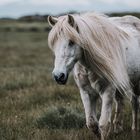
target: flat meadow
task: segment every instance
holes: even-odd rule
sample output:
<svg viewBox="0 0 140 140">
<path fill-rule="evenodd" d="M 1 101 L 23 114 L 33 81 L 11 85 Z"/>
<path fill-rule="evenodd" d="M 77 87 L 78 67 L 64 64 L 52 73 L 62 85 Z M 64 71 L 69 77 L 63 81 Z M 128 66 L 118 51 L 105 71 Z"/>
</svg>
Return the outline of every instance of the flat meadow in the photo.
<svg viewBox="0 0 140 140">
<path fill-rule="evenodd" d="M 85 119 L 83 106 L 80 97 L 78 89 L 71 75 L 69 79 L 68 83 L 64 86 L 57 85 L 53 80 L 51 73 L 53 68 L 53 62 L 54 58 L 53 54 L 48 47 L 47 37 L 49 28 L 47 22 L 30 22 L 32 23 L 17 21 L 8 21 L 4 20 L 0 22 L 0 140 L 93 140 L 97 140 L 94 134 L 87 129 L 85 123 Z M 131 108 L 128 102 L 126 100 L 126 105 L 124 113 L 124 131 L 118 135 L 111 133 L 109 140 L 135 140 L 140 138 L 140 131 L 137 135 L 131 132 Z M 100 106 L 98 109 L 98 117 L 100 114 Z M 114 115 L 114 109 L 113 112 Z"/>
</svg>

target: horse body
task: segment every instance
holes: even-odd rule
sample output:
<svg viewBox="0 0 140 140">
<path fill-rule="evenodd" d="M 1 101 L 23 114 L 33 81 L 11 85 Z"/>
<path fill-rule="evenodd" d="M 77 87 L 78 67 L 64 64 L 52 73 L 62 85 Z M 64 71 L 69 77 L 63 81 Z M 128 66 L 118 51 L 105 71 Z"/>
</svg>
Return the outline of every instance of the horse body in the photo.
<svg viewBox="0 0 140 140">
<path fill-rule="evenodd" d="M 109 19 L 113 21 L 119 26 L 122 28 L 123 26 L 123 30 L 125 30 L 127 32 L 132 32 L 128 34 L 131 34 L 131 38 L 132 38 L 129 43 L 130 43 L 128 48 L 126 45 L 126 55 L 127 65 L 127 69 L 129 76 L 131 80 L 131 82 L 135 83 L 136 80 L 137 82 L 140 78 L 140 20 L 137 18 L 133 16 L 126 16 L 122 17 L 113 17 Z"/>
<path fill-rule="evenodd" d="M 132 103 L 132 112 L 133 120 L 132 129 L 137 129 L 137 125 L 138 103 L 138 97 L 140 93 L 140 38 L 140 20 L 132 16 L 126 16 L 122 17 L 110 18 L 98 15 L 94 14 L 88 14 L 84 16 L 75 15 L 71 16 L 64 16 L 57 19 L 53 18 L 48 19 L 50 23 L 54 27 L 51 32 L 49 36 L 49 45 L 54 52 L 56 57 L 55 62 L 55 67 L 53 72 L 55 80 L 60 84 L 65 84 L 67 80 L 69 72 L 73 69 L 74 78 L 80 91 L 81 96 L 83 104 L 85 109 L 86 121 L 87 126 L 99 137 L 103 140 L 107 135 L 110 130 L 112 106 L 114 98 L 116 103 L 116 111 L 114 121 L 114 130 L 122 129 L 121 122 L 124 103 L 122 93 L 124 93 L 128 96 Z M 99 121 L 98 120 L 96 114 L 96 104 L 99 97 L 102 101 L 101 115 Z M 89 19 L 88 22 L 92 22 L 96 21 L 98 25 L 94 24 L 89 24 L 85 21 Z M 93 37 L 88 40 L 88 38 L 84 37 L 84 33 Z M 101 34 L 97 32 L 93 26 L 97 26 Z M 95 33 L 93 35 L 90 26 L 93 27 Z M 82 29 L 86 28 L 88 34 Z M 93 47 L 89 45 L 89 42 L 92 43 Z M 88 19 L 84 19 L 87 15 Z M 95 18 L 91 21 L 90 18 Z M 102 34 L 106 35 L 107 37 L 103 36 Z M 111 41 L 106 39 L 113 39 Z M 81 33 L 83 35 L 78 35 Z M 84 38 L 85 40 L 83 44 Z"/>
</svg>

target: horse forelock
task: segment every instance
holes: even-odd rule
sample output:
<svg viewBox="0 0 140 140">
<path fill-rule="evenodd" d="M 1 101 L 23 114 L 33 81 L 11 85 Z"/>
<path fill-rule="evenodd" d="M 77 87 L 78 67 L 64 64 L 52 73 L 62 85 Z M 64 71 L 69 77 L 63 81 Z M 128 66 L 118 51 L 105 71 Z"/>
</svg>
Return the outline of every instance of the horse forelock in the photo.
<svg viewBox="0 0 140 140">
<path fill-rule="evenodd" d="M 74 28 L 69 25 L 68 21 L 67 16 L 63 16 L 58 19 L 60 19 L 56 24 L 51 30 L 48 37 L 49 46 L 52 47 L 54 46 L 57 41 L 62 39 L 71 40 L 79 45 L 80 45 L 79 43 L 80 39 L 79 37 L 80 37 L 78 33 Z"/>
<path fill-rule="evenodd" d="M 96 74 L 97 72 L 99 76 L 102 76 L 112 83 L 120 90 L 126 91 L 126 89 L 131 88 L 126 68 L 125 51 L 125 46 L 127 43 L 129 36 L 129 34 L 117 26 L 117 25 L 110 21 L 108 17 L 94 13 L 88 13 L 84 14 L 78 15 L 73 15 L 73 16 L 75 23 L 78 27 L 78 33 L 75 28 L 71 27 L 69 24 L 66 16 L 61 17 L 56 24 L 52 29 L 49 35 L 49 42 L 50 46 L 54 46 L 55 42 L 62 38 L 69 39 L 73 40 L 73 41 L 79 45 L 86 51 L 85 56 L 86 59 L 93 69 L 95 70 L 95 66 L 96 68 Z"/>
</svg>

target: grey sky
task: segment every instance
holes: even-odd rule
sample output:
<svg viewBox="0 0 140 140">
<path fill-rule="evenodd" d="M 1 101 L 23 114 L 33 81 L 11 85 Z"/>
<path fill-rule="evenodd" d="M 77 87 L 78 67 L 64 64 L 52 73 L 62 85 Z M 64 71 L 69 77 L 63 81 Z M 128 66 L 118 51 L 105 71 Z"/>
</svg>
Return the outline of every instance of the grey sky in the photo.
<svg viewBox="0 0 140 140">
<path fill-rule="evenodd" d="M 140 0 L 0 0 L 0 17 L 18 17 L 23 15 L 32 14 L 45 14 L 47 13 L 52 14 L 56 14 L 69 11 L 89 11 L 108 12 L 116 12 L 129 11 L 133 11 L 140 12 Z"/>
</svg>

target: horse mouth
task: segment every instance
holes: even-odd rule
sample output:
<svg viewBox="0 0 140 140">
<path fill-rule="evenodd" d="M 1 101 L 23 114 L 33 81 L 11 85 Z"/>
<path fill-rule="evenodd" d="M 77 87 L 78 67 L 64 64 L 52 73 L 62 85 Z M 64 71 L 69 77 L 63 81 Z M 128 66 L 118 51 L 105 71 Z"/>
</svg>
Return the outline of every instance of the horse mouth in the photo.
<svg viewBox="0 0 140 140">
<path fill-rule="evenodd" d="M 60 85 L 65 85 L 67 82 L 67 80 L 63 81 L 58 81 L 57 83 Z"/>
</svg>

